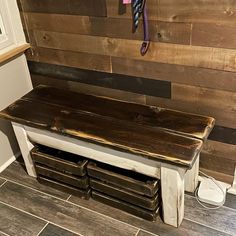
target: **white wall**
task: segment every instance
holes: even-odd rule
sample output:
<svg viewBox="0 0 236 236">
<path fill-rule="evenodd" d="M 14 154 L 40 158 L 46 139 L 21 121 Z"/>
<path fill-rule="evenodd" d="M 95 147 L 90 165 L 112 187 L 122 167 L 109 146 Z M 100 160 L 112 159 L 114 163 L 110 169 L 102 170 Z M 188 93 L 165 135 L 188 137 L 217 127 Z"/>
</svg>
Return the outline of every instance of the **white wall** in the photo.
<svg viewBox="0 0 236 236">
<path fill-rule="evenodd" d="M 21 55 L 21 56 L 3 65 L 0 65 L 0 111 L 22 96 L 32 89 L 32 86 L 30 76 L 27 65 L 25 55 Z M 8 166 L 11 162 L 15 160 L 15 155 L 19 154 L 19 150 L 12 128 L 10 123 L 2 120 L 0 120 L 0 172 Z"/>
<path fill-rule="evenodd" d="M 21 55 L 8 61 L 4 64 L 0 64 L 0 110 L 4 109 L 9 105 L 32 89 L 31 79 L 26 61 L 25 55 Z M 5 42 L 1 42 L 0 47 L 0 56 L 5 53 L 26 43 L 22 25 L 19 12 L 17 5 L 16 0 L 0 0 L 0 14 L 1 14 L 5 29 L 7 33 L 7 38 Z M 17 144 L 15 136 L 10 122 L 0 120 L 0 172 L 4 170 L 11 162 L 15 160 L 15 156 L 19 155 L 19 148 Z"/>
</svg>

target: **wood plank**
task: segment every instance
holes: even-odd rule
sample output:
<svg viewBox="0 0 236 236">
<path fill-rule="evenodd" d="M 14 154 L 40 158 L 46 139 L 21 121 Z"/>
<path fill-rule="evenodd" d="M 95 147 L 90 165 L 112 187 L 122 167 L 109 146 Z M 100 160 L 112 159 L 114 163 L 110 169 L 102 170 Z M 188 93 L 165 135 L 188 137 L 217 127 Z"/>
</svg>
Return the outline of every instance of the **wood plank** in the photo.
<svg viewBox="0 0 236 236">
<path fill-rule="evenodd" d="M 98 115 L 112 118 L 129 122 L 135 122 L 135 124 L 140 124 L 167 130 L 173 132 L 183 134 L 188 136 L 197 137 L 201 139 L 206 139 L 210 131 L 214 125 L 214 119 L 209 117 L 203 117 L 198 115 L 183 113 L 158 107 L 157 108 L 135 104 L 126 103 L 118 101 L 110 100 L 104 98 L 85 95 L 60 90 L 50 87 L 41 86 L 36 88 L 21 99 L 33 101 L 39 101 L 56 106 L 62 106 L 76 111 L 80 110 Z M 79 105 L 77 101 L 81 101 Z"/>
<path fill-rule="evenodd" d="M 118 90 L 107 88 L 91 85 L 89 85 L 77 82 L 71 81 L 62 80 L 50 77 L 38 75 L 36 74 L 31 74 L 33 85 L 35 87 L 39 85 L 46 85 L 62 89 L 76 92 L 84 94 L 88 94 L 92 95 L 105 97 L 115 99 L 117 100 L 131 102 L 141 104 L 145 104 L 145 95 L 128 92 L 126 91 Z"/>
<path fill-rule="evenodd" d="M 229 175 L 219 172 L 215 171 L 202 168 L 201 167 L 200 165 L 200 170 L 210 176 L 214 177 L 215 179 L 229 184 L 232 185 L 234 178 L 234 176 L 233 175 Z"/>
<path fill-rule="evenodd" d="M 96 200 L 100 202 L 102 202 L 115 208 L 117 208 L 127 212 L 136 216 L 153 222 L 155 221 L 157 217 L 159 212 L 159 208 L 158 208 L 154 211 L 149 211 L 144 209 L 140 207 L 135 206 L 124 201 L 122 201 L 118 199 L 104 194 L 100 192 L 94 191 L 92 191 L 92 197 Z"/>
<path fill-rule="evenodd" d="M 232 175 L 233 177 L 236 164 L 236 160 L 232 160 L 226 157 L 229 155 L 227 154 L 224 156 L 219 155 L 218 153 L 214 155 L 209 154 L 204 152 L 201 153 L 200 164 L 201 168 L 203 168 L 209 170 L 210 170 L 228 175 Z"/>
<path fill-rule="evenodd" d="M 216 141 L 230 144 L 235 145 L 236 145 L 236 129 L 229 128 L 220 126 L 215 126 L 215 128 L 214 130 L 209 137 L 211 140 L 215 140 Z"/>
<path fill-rule="evenodd" d="M 139 60 L 135 60 L 128 58 L 111 57 L 112 65 L 112 69 L 113 73 L 124 74 L 132 76 L 137 76 L 154 79 L 160 79 L 166 81 L 176 82 L 177 83 L 209 88 L 221 90 L 225 90 L 229 91 L 236 92 L 236 78 L 235 73 L 223 71 L 201 68 L 194 67 L 161 63 L 156 62 Z"/>
<path fill-rule="evenodd" d="M 35 167 L 37 175 L 45 177 L 59 182 L 60 183 L 68 184 L 69 185 L 77 188 L 86 190 L 89 188 L 88 177 L 86 176 L 81 178 L 70 175 L 69 174 L 58 171 L 56 171 L 38 164 L 36 162 Z"/>
<path fill-rule="evenodd" d="M 157 193 L 153 198 L 146 197 L 130 191 L 113 185 L 99 180 L 94 179 L 90 179 L 91 188 L 103 194 L 111 197 L 126 203 L 129 203 L 138 207 L 143 208 L 147 210 L 155 211 L 158 206 L 160 206 L 160 197 Z"/>
<path fill-rule="evenodd" d="M 198 202 L 196 201 L 194 197 L 187 195 L 185 196 L 186 200 L 185 205 L 186 206 L 185 210 L 185 214 L 186 218 L 191 219 L 201 224 L 214 226 L 215 229 L 225 233 L 231 234 L 231 235 L 235 234 L 236 230 L 236 211 L 228 208 L 222 207 L 216 210 L 212 211 L 210 211 L 199 206 Z"/>
<path fill-rule="evenodd" d="M 132 32 L 132 19 L 124 19 L 100 17 L 96 17 L 55 14 L 41 13 L 34 13 L 24 12 L 22 17 L 25 17 L 27 24 L 27 30 L 39 30 L 68 33 L 80 34 L 118 38 L 130 39 L 143 40 L 143 26 L 141 21 L 140 25 L 136 33 Z M 190 39 L 191 25 L 183 23 L 174 23 L 164 22 L 149 20 L 149 35 L 152 41 L 156 41 L 173 43 L 186 44 L 190 44 Z"/>
<path fill-rule="evenodd" d="M 130 121 L 139 124 L 146 125 L 158 128 L 163 128 L 168 130 L 171 132 L 178 132 L 190 136 L 206 139 L 210 131 L 214 125 L 214 119 L 191 114 L 183 113 L 158 107 L 158 108 L 151 107 L 111 100 L 70 92 L 63 90 L 63 95 L 61 90 L 49 87 L 40 86 L 22 98 L 28 100 L 36 101 L 40 100 L 53 105 L 59 105 L 71 108 L 71 109 L 87 111 L 98 115 L 110 117 L 120 120 Z M 74 96 L 73 100 L 68 101 L 68 98 Z"/>
<path fill-rule="evenodd" d="M 78 113 L 78 111 L 73 111 L 64 107 L 58 107 L 35 101 L 19 100 L 17 102 L 7 108 L 5 112 L 1 112 L 1 117 L 12 121 L 18 123 L 42 129 L 76 138 L 82 139 L 91 142 L 99 143 L 101 145 L 119 149 L 126 152 L 145 156 L 154 160 L 158 161 L 158 160 L 177 164 L 187 167 L 191 167 L 197 154 L 201 150 L 203 142 L 200 140 L 153 128 L 145 126 L 137 130 L 137 125 L 129 124 L 125 126 L 125 122 L 103 116 L 89 116 L 84 113 Z M 153 140 L 150 146 L 150 136 Z M 74 128 L 78 126 L 78 130 Z M 123 137 L 129 137 L 126 139 Z"/>
<path fill-rule="evenodd" d="M 53 188 L 54 189 L 67 193 L 71 195 L 72 194 L 75 196 L 85 199 L 89 199 L 91 194 L 91 190 L 90 188 L 86 189 L 85 190 L 76 188 L 70 185 L 61 183 L 45 177 L 43 176 L 39 176 L 38 174 L 37 178 L 38 182 L 42 184 Z"/>
<path fill-rule="evenodd" d="M 202 152 L 212 155 L 223 156 L 228 159 L 236 161 L 236 145 L 233 145 L 220 142 L 211 140 L 207 140 L 204 145 L 203 151 Z"/>
<path fill-rule="evenodd" d="M 17 183 L 22 184 L 26 186 L 53 196 L 61 198 L 66 200 L 69 196 L 69 194 L 67 194 L 49 187 L 45 187 L 44 185 L 39 184 L 37 180 L 34 178 L 29 176 L 23 166 L 18 163 L 19 162 L 15 162 L 12 164 L 5 170 L 0 174 L 0 176 L 10 181 L 16 182 Z"/>
<path fill-rule="evenodd" d="M 108 17 L 121 18 L 132 18 L 131 10 L 131 6 L 130 5 L 126 6 L 123 6 L 119 0 L 106 0 L 107 4 L 107 15 Z M 150 0 L 147 2 L 148 14 L 148 18 L 153 20 L 157 19 L 158 15 L 157 14 L 157 0 Z"/>
<path fill-rule="evenodd" d="M 154 197 L 157 193 L 160 187 L 160 181 L 156 179 L 151 178 L 145 175 L 139 174 L 135 172 L 131 171 L 128 171 L 124 169 L 114 167 L 114 166 L 107 165 L 100 163 L 96 163 L 90 162 L 88 165 L 88 174 L 89 176 L 102 181 L 110 184 L 119 188 L 126 189 L 127 191 L 131 191 L 137 194 L 141 195 L 145 195 L 150 197 Z"/>
<path fill-rule="evenodd" d="M 26 12 L 40 12 L 52 13 L 61 14 L 82 15 L 101 16 L 103 17 L 107 15 L 106 12 L 106 1 L 104 0 L 89 0 L 85 1 L 79 0 L 59 0 L 61 1 L 53 0 L 46 0 L 38 2 L 39 1 L 29 0 L 20 0 L 21 4 L 21 9 Z M 96 5 L 96 7 L 92 6 Z"/>
<path fill-rule="evenodd" d="M 15 209 L 4 204 L 0 203 L 0 232 L 2 232 L 8 235 L 27 236 L 37 236 L 41 230 L 46 224 L 47 222 L 37 218 L 33 216 L 23 212 Z"/>
<path fill-rule="evenodd" d="M 185 219 L 184 220 L 179 228 L 175 228 L 171 226 L 164 224 L 162 220 L 158 217 L 155 223 L 147 221 L 137 217 L 133 216 L 122 211 L 101 203 L 96 202 L 91 198 L 89 202 L 82 199 L 72 196 L 69 200 L 76 204 L 77 204 L 100 213 L 116 219 L 126 223 L 142 229 L 151 233 L 163 236 L 174 236 L 179 235 L 177 236 L 191 235 L 198 236 L 202 235 L 206 236 L 210 236 L 214 235 L 219 236 L 228 236 L 230 235 L 218 231 L 212 228 L 208 228 L 207 225 L 201 225 L 196 223 L 196 222 Z"/>
<path fill-rule="evenodd" d="M 221 112 L 226 111 L 232 111 L 236 110 L 236 93 L 221 90 L 211 89 L 200 87 L 193 86 L 174 83 L 172 83 L 172 99 L 178 101 L 183 101 L 181 102 L 187 101 L 190 103 L 198 103 L 198 104 L 208 108 L 216 110 L 220 108 Z M 235 114 L 235 119 L 236 117 L 236 112 Z"/>
<path fill-rule="evenodd" d="M 109 88 L 127 91 L 132 93 L 153 95 L 168 98 L 170 98 L 171 94 L 171 84 L 166 81 L 160 81 L 137 77 L 123 76 L 123 75 L 87 70 L 71 67 L 62 66 L 51 64 L 31 62 L 28 63 L 31 73 L 34 73 L 53 77 L 66 80 L 70 80 L 82 83 Z"/>
<path fill-rule="evenodd" d="M 200 23 L 193 24 L 192 35 L 192 45 L 205 46 L 211 47 L 235 49 L 236 47 L 236 31 L 234 25 L 234 24 L 228 22 L 227 24 L 217 23 L 208 24 Z"/>
<path fill-rule="evenodd" d="M 153 234 L 142 230 L 141 229 L 137 235 L 138 236 L 157 236 L 159 235 Z"/>
<path fill-rule="evenodd" d="M 86 69 L 90 69 L 96 71 L 111 72 L 112 68 L 111 70 L 110 56 L 94 54 L 78 52 L 75 52 L 59 50 L 50 49 L 38 47 L 33 47 L 32 50 L 33 50 L 33 54 L 29 51 L 28 55 L 27 53 L 27 58 L 29 61 L 33 61 L 53 64 L 67 66 L 77 68 Z"/>
<path fill-rule="evenodd" d="M 204 2 L 201 0 L 195 0 L 194 2 L 186 0 L 180 0 L 177 2 L 174 0 L 158 0 L 158 19 L 163 21 L 178 22 L 202 22 L 206 23 L 210 22 L 215 23 L 230 23 L 235 21 L 235 14 L 233 14 L 236 9 L 236 5 L 234 1 L 228 0 L 224 0 L 217 2 L 213 0 L 205 0 Z"/>
<path fill-rule="evenodd" d="M 66 236 L 76 236 L 76 235 L 78 236 L 78 234 L 73 233 L 69 231 L 54 225 L 50 223 L 46 226 L 46 228 L 41 232 L 40 236 L 63 236 L 61 235 Z"/>
<path fill-rule="evenodd" d="M 159 106 L 168 108 L 169 109 L 173 109 L 186 112 L 192 113 L 196 113 L 202 115 L 214 117 L 216 119 L 216 123 L 217 125 L 231 128 L 235 129 L 236 128 L 235 117 L 235 112 L 229 109 L 228 111 L 224 110 L 224 112 L 218 107 L 215 104 L 215 107 L 213 108 L 208 107 L 198 103 L 199 102 L 189 102 L 188 100 L 182 101 L 177 101 L 173 99 L 165 99 L 156 97 L 146 96 L 146 103 L 149 105 Z"/>
<path fill-rule="evenodd" d="M 8 183 L 4 188 L 0 188 L 0 201 L 6 203 L 35 215 L 76 233 L 83 235 L 94 235 L 98 232 L 105 236 L 115 235 L 118 236 L 127 236 L 136 235 L 137 229 L 133 227 L 118 221 L 85 209 L 80 207 L 44 194 L 22 186 L 12 183 Z"/>
<path fill-rule="evenodd" d="M 140 55 L 139 49 L 140 47 L 141 41 L 137 40 L 131 40 L 82 35 L 62 33 L 46 31 L 35 31 L 35 35 L 37 46 L 55 49 L 75 51 L 106 55 L 110 55 L 118 57 L 126 57 L 134 59 L 138 59 L 148 61 L 154 61 L 156 62 L 199 67 L 236 72 L 236 66 L 235 59 L 236 57 L 236 50 L 196 46 L 181 45 L 175 44 L 154 42 L 150 45 L 150 49 L 144 57 Z M 64 42 L 72 42 L 69 44 Z M 79 40 L 80 44 L 77 43 Z"/>
</svg>

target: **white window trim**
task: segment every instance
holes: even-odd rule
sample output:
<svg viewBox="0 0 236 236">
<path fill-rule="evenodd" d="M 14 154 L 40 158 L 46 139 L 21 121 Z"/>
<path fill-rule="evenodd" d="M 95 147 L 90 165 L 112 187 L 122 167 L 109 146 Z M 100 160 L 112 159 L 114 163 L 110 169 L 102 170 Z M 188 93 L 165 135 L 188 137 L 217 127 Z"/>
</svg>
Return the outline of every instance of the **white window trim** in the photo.
<svg viewBox="0 0 236 236">
<path fill-rule="evenodd" d="M 21 21 L 19 11 L 18 9 L 16 0 L 0 0 L 0 24 L 1 28 L 3 31 L 3 35 L 0 35 L 0 54 L 5 53 L 10 50 L 21 45 L 26 43 L 26 42 Z"/>
</svg>

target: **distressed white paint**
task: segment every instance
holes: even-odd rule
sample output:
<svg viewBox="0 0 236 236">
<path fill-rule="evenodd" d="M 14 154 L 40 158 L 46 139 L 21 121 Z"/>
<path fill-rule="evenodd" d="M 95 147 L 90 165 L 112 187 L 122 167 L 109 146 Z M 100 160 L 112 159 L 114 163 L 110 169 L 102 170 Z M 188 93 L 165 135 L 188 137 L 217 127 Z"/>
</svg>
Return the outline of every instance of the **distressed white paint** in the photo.
<svg viewBox="0 0 236 236">
<path fill-rule="evenodd" d="M 161 189 L 163 214 L 163 218 L 165 223 L 176 227 L 180 226 L 184 216 L 184 181 L 185 169 L 179 168 L 172 166 L 163 164 L 161 167 Z"/>
<path fill-rule="evenodd" d="M 191 192 L 193 193 L 197 187 L 198 185 L 199 168 L 199 154 L 198 156 L 192 168 L 193 169 L 188 170 L 185 175 L 185 191 Z"/>
<path fill-rule="evenodd" d="M 29 140 L 26 132 L 23 126 L 19 124 L 13 123 L 12 123 L 15 134 L 22 154 L 26 167 L 28 174 L 33 177 L 36 177 L 36 174 L 32 159 L 30 153 L 30 152 L 34 146 Z"/>
<path fill-rule="evenodd" d="M 24 127 L 28 137 L 31 141 L 54 148 L 76 154 L 81 155 L 85 157 L 115 166 L 134 171 L 156 178 L 160 178 L 160 163 L 152 160 L 150 160 L 141 156 L 137 156 L 132 154 L 122 152 L 99 145 L 68 137 L 60 135 L 50 132 L 25 126 Z"/>
<path fill-rule="evenodd" d="M 161 179 L 161 185 L 164 221 L 167 224 L 177 227 L 181 224 L 184 216 L 184 199 L 185 179 L 186 169 L 163 163 L 158 162 L 139 156 L 114 150 L 109 148 L 77 139 L 60 135 L 47 131 L 13 123 L 14 128 L 22 153 L 26 166 L 29 175 L 36 177 L 34 166 L 30 155 L 30 151 L 33 147 L 32 142 L 38 143 L 44 145 L 64 151 L 84 156 L 88 158 L 115 166 L 134 171 L 153 177 Z M 197 159 L 194 168 L 193 172 L 189 172 L 186 178 L 190 178 L 189 182 L 194 181 L 195 186 L 199 159 Z M 190 188 L 193 188 L 193 183 Z"/>
</svg>

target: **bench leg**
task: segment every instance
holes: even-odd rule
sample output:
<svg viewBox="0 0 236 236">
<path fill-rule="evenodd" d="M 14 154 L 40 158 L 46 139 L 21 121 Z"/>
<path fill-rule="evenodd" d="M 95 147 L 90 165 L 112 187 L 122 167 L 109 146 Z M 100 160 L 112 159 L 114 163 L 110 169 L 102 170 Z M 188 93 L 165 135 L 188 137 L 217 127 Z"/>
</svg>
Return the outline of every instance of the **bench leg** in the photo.
<svg viewBox="0 0 236 236">
<path fill-rule="evenodd" d="M 185 191 L 191 192 L 193 193 L 196 189 L 198 185 L 199 166 L 199 154 L 195 162 L 195 163 L 192 168 L 193 169 L 188 170 L 185 175 Z"/>
<path fill-rule="evenodd" d="M 33 177 L 36 177 L 36 174 L 32 159 L 30 153 L 31 150 L 34 146 L 29 140 L 27 136 L 26 132 L 23 126 L 16 123 L 12 122 L 13 127 L 18 143 L 25 163 L 26 169 L 29 175 Z"/>
<path fill-rule="evenodd" d="M 180 226 L 184 216 L 184 178 L 185 170 L 180 168 L 175 168 L 171 166 L 167 165 L 165 165 L 161 167 L 161 182 L 162 200 L 163 214 L 163 218 L 165 223 L 170 225 L 176 227 Z"/>
</svg>

